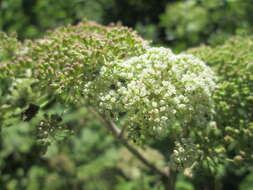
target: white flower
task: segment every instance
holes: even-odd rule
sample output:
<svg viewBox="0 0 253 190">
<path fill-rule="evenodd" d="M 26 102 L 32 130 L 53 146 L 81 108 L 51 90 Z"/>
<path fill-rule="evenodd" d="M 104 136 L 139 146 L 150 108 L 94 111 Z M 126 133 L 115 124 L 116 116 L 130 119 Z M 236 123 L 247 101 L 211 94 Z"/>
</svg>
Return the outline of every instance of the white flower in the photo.
<svg viewBox="0 0 253 190">
<path fill-rule="evenodd" d="M 163 106 L 161 107 L 160 108 L 161 113 L 162 112 L 166 110 L 166 108 L 167 107 Z"/>
<path fill-rule="evenodd" d="M 169 119 L 165 116 L 162 116 L 161 119 L 163 121 L 167 121 Z"/>
<path fill-rule="evenodd" d="M 116 100 L 116 98 L 114 97 L 113 98 L 112 96 L 111 101 L 113 104 Z"/>
<path fill-rule="evenodd" d="M 158 105 L 156 102 L 152 102 L 152 106 L 155 107 L 159 106 Z"/>
</svg>

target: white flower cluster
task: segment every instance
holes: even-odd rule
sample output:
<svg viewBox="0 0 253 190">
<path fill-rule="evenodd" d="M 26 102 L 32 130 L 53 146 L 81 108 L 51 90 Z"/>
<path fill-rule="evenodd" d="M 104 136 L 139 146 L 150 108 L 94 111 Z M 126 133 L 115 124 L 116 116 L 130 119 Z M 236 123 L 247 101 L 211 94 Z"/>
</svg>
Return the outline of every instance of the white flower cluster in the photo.
<svg viewBox="0 0 253 190">
<path fill-rule="evenodd" d="M 171 50 L 166 48 L 148 48 L 145 54 L 122 61 L 110 62 L 101 68 L 101 81 L 104 83 L 103 86 L 107 86 L 108 91 L 101 92 L 99 98 L 101 109 L 105 109 L 117 112 L 126 113 L 131 125 L 137 125 L 142 128 L 147 128 L 161 130 L 168 126 L 172 122 L 178 122 L 183 125 L 190 122 L 201 121 L 211 112 L 212 108 L 211 94 L 215 86 L 213 72 L 203 62 L 191 55 L 181 54 L 177 55 L 173 54 Z"/>
</svg>

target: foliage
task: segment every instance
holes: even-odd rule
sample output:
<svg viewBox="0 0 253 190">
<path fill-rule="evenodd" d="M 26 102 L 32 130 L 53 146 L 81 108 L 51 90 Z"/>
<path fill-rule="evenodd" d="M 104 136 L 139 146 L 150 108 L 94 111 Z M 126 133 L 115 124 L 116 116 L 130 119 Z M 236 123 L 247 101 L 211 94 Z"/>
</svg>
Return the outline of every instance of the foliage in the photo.
<svg viewBox="0 0 253 190">
<path fill-rule="evenodd" d="M 17 31 L 19 39 L 34 38 L 43 36 L 45 31 L 49 29 L 53 29 L 59 26 L 69 24 L 75 24 L 84 18 L 93 20 L 101 24 L 106 24 L 120 22 L 124 25 L 134 28 L 146 39 L 151 40 L 156 44 L 168 45 L 172 48 L 178 51 L 184 50 L 190 47 L 198 45 L 202 43 L 208 43 L 213 45 L 222 43 L 232 35 L 239 34 L 252 33 L 251 26 L 253 22 L 251 14 L 252 10 L 252 5 L 251 0 L 213 0 L 209 1 L 201 0 L 162 0 L 158 1 L 154 0 L 95 0 L 61 0 L 57 1 L 51 0 L 3 0 L 0 4 L 0 29 L 8 32 Z"/>
<path fill-rule="evenodd" d="M 108 24 L 112 22 L 123 22 L 125 25 L 134 27 L 137 25 L 142 26 L 141 32 L 152 38 L 156 35 L 150 31 L 145 31 L 150 29 L 149 25 L 155 27 L 154 23 L 158 21 L 158 16 L 163 10 L 168 0 L 163 0 L 158 2 L 154 0 L 145 1 L 141 0 L 136 1 L 128 0 L 117 1 L 117 0 L 63 0 L 58 1 L 50 0 L 3 0 L 0 5 L 0 28 L 6 32 L 17 31 L 19 39 L 32 38 L 42 36 L 44 31 L 66 24 L 75 24 L 84 18 L 90 19 L 102 24 Z M 135 21 L 138 20 L 138 23 Z"/>
<path fill-rule="evenodd" d="M 63 141 L 54 141 L 49 148 L 46 155 L 42 156 L 42 151 L 40 146 L 38 146 L 36 135 L 36 128 L 31 129 L 32 125 L 28 124 L 24 125 L 18 124 L 7 128 L 3 128 L 3 143 L 0 156 L 1 168 L 0 167 L 1 173 L 0 185 L 1 189 L 13 190 L 18 189 L 31 189 L 52 190 L 65 188 L 70 189 L 78 188 L 79 189 L 107 189 L 112 187 L 117 181 L 116 175 L 121 176 L 120 170 L 114 167 L 117 160 L 116 150 L 112 138 L 105 134 L 105 130 L 91 120 L 90 122 L 85 124 L 85 128 L 81 128 L 81 125 L 75 128 L 76 132 L 75 136 L 70 137 L 62 142 Z M 88 126 L 92 124 L 92 128 Z"/>
<path fill-rule="evenodd" d="M 58 26 L 65 24 L 72 24 L 76 23 L 85 17 L 96 21 L 104 23 L 104 22 L 108 23 L 107 18 L 108 14 L 111 10 L 113 6 L 114 2 L 113 0 L 101 0 L 97 1 L 89 0 L 62 0 L 58 1 L 50 0 L 3 0 L 0 4 L 0 29 L 7 31 L 5 32 L 17 31 L 20 39 L 28 38 L 32 38 L 37 37 L 42 35 L 45 30 L 52 29 Z"/>
<path fill-rule="evenodd" d="M 172 4 L 168 4 L 165 12 L 161 16 L 161 26 L 165 28 L 166 34 L 166 40 L 172 43 L 172 45 L 181 50 L 191 46 L 197 45 L 204 42 L 208 42 L 210 44 L 218 44 L 224 42 L 224 39 L 228 39 L 229 36 L 236 34 L 243 34 L 252 32 L 251 26 L 253 21 L 251 16 L 252 10 L 252 0 L 226 0 L 222 1 L 218 0 L 207 1 L 203 0 L 189 0 L 187 1 L 180 1 Z"/>
</svg>

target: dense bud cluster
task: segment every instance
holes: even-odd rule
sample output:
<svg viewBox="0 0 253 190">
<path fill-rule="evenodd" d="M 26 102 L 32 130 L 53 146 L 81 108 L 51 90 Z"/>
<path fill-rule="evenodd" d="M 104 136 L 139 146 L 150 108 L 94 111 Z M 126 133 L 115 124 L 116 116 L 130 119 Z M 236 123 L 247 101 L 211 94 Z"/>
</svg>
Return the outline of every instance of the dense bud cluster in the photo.
<svg viewBox="0 0 253 190">
<path fill-rule="evenodd" d="M 128 28 L 120 26 L 115 26 L 105 27 L 92 22 L 84 21 L 76 26 L 61 27 L 49 33 L 42 39 L 26 41 L 20 51 L 18 51 L 19 57 L 14 62 L 16 63 L 12 70 L 16 69 L 15 76 L 20 75 L 26 70 L 32 70 L 33 77 L 40 80 L 40 82 L 48 91 L 48 88 L 54 89 L 57 93 L 61 95 L 65 100 L 78 101 L 84 97 L 88 97 L 89 95 L 83 92 L 82 86 L 86 85 L 90 81 L 96 80 L 101 67 L 104 65 L 105 61 L 112 61 L 138 55 L 144 52 L 147 42 L 138 36 L 135 32 Z"/>
</svg>

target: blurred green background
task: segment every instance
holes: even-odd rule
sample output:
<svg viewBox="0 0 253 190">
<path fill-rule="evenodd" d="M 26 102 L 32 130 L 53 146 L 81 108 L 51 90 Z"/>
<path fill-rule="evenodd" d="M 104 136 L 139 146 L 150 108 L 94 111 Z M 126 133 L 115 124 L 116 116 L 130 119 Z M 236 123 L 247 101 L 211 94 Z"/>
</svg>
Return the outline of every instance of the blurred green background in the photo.
<svg viewBox="0 0 253 190">
<path fill-rule="evenodd" d="M 168 46 L 178 52 L 204 44 L 215 46 L 222 44 L 233 35 L 245 36 L 253 33 L 253 0 L 138 0 L 0 0 L 0 29 L 8 33 L 17 32 L 17 37 L 21 40 L 39 38 L 43 36 L 46 31 L 67 24 L 76 24 L 84 18 L 106 25 L 117 22 L 135 29 L 142 36 L 156 45 Z M 73 109 L 64 114 L 65 122 L 63 123 L 75 129 L 70 131 L 66 130 L 63 134 L 59 134 L 46 144 L 51 144 L 46 151 L 42 145 L 38 146 L 35 135 L 36 129 L 25 123 L 18 124 L 14 127 L 1 129 L 0 146 L 0 189 L 7 190 L 80 190 L 114 190 L 139 190 L 164 189 L 155 175 L 151 173 L 129 153 L 102 127 L 99 122 L 94 120 L 84 108 L 73 105 Z M 176 190 L 210 189 L 253 190 L 253 175 L 246 166 L 222 166 L 218 171 L 211 173 L 203 168 L 193 178 L 180 173 L 176 183 Z M 0 112 L 5 109 L 5 114 L 0 114 L 0 125 L 7 125 L 13 121 L 15 117 L 22 110 L 14 110 L 10 107 L 5 108 L 6 102 L 14 102 L 18 105 L 24 106 L 28 98 L 40 97 L 26 87 L 30 85 L 31 81 L 20 81 L 19 85 L 10 89 L 7 80 L 5 84 L 0 84 Z M 161 153 L 151 148 L 146 149 L 145 153 L 152 159 L 154 163 L 162 165 L 166 164 L 167 150 L 170 144 L 162 139 L 157 142 L 150 141 L 150 146 L 154 148 L 160 147 Z M 51 104 L 43 111 L 49 114 L 47 120 L 54 124 L 57 115 L 62 115 L 63 105 L 57 104 L 49 98 Z M 14 99 L 7 94 L 13 94 Z M 6 58 L 2 56 L 0 62 Z"/>
<path fill-rule="evenodd" d="M 183 50 L 189 47 L 198 45 L 202 43 L 206 43 L 214 45 L 222 42 L 229 37 L 236 34 L 243 35 L 252 33 L 252 26 L 253 22 L 252 11 L 253 5 L 251 0 L 158 0 L 66 0 L 2 0 L 0 3 L 0 29 L 8 32 L 17 31 L 19 39 L 34 38 L 42 36 L 45 31 L 61 25 L 72 24 L 78 23 L 81 19 L 86 18 L 97 22 L 101 24 L 107 25 L 113 22 L 121 22 L 124 26 L 128 26 L 135 29 L 145 38 L 151 40 L 157 44 L 165 44 L 178 50 Z"/>
</svg>

